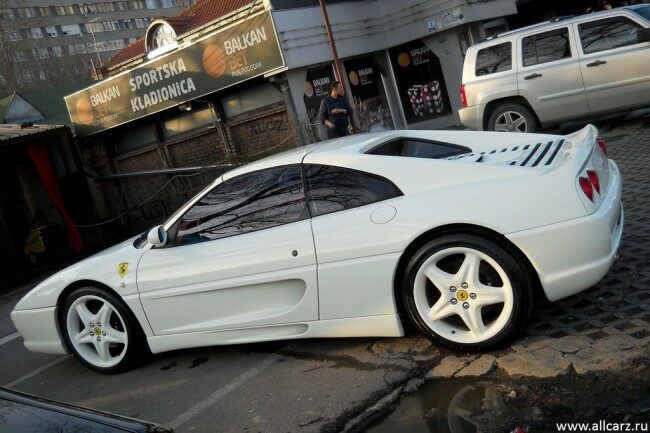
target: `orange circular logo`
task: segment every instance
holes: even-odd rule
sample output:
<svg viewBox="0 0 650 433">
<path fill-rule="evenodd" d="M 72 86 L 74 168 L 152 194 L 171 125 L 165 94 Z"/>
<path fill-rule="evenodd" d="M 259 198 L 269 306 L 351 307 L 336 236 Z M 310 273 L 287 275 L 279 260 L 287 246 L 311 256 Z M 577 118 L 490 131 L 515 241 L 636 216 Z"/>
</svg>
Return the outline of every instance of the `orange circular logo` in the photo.
<svg viewBox="0 0 650 433">
<path fill-rule="evenodd" d="M 314 89 L 312 83 L 308 81 L 306 81 L 304 85 L 304 92 L 305 96 L 309 97 L 313 96 L 314 92 Z"/>
<path fill-rule="evenodd" d="M 92 124 L 94 120 L 94 115 L 92 105 L 87 99 L 83 98 L 78 100 L 75 107 L 75 111 L 78 122 L 82 124 L 87 125 Z"/>
<path fill-rule="evenodd" d="M 223 50 L 218 45 L 208 45 L 204 50 L 202 58 L 203 66 L 208 75 L 213 78 L 219 78 L 224 74 L 226 67 L 227 59 Z"/>
<path fill-rule="evenodd" d="M 349 74 L 349 79 L 351 84 L 355 86 L 357 86 L 359 83 L 359 77 L 357 72 L 355 71 L 351 71 Z"/>
<path fill-rule="evenodd" d="M 409 55 L 406 53 L 400 53 L 397 59 L 398 64 L 402 67 L 405 67 L 409 66 L 411 60 Z"/>
</svg>

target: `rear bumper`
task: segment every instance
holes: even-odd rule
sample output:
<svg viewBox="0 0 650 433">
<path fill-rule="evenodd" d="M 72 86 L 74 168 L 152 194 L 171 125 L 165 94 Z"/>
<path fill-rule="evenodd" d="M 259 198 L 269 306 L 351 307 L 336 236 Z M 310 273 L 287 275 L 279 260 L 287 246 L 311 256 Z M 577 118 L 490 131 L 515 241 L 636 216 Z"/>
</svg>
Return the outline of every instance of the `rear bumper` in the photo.
<svg viewBox="0 0 650 433">
<path fill-rule="evenodd" d="M 482 107 L 478 106 L 474 106 L 470 107 L 459 109 L 459 116 L 461 121 L 463 125 L 470 129 L 479 131 L 483 130 L 482 123 L 482 115 L 483 111 Z"/>
<path fill-rule="evenodd" d="M 11 318 L 17 330 L 24 339 L 24 346 L 31 351 L 38 352 L 56 354 L 66 354 L 67 352 L 62 343 L 57 324 L 57 307 L 49 307 L 45 308 L 24 310 L 14 310 L 11 314 Z"/>
<path fill-rule="evenodd" d="M 537 271 L 545 294 L 550 301 L 556 301 L 584 290 L 599 282 L 610 269 L 617 255 L 624 226 L 624 214 L 621 202 L 622 184 L 619 170 L 614 163 L 610 162 L 611 176 L 607 194 L 599 209 L 587 216 L 559 223 L 507 235 L 507 237 L 525 253 Z"/>
</svg>

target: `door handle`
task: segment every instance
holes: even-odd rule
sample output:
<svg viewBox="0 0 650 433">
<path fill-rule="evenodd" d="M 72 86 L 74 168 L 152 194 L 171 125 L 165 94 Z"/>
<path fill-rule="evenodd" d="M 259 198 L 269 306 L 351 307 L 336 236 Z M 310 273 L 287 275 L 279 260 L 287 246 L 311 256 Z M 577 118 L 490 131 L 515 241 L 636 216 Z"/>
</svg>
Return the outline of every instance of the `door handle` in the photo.
<svg viewBox="0 0 650 433">
<path fill-rule="evenodd" d="M 591 63 L 589 63 L 585 66 L 590 67 L 595 67 L 606 64 L 607 62 L 603 60 L 598 60 Z"/>
<path fill-rule="evenodd" d="M 530 75 L 524 77 L 525 80 L 529 80 L 538 78 L 543 76 L 543 74 L 538 73 L 534 73 Z"/>
</svg>

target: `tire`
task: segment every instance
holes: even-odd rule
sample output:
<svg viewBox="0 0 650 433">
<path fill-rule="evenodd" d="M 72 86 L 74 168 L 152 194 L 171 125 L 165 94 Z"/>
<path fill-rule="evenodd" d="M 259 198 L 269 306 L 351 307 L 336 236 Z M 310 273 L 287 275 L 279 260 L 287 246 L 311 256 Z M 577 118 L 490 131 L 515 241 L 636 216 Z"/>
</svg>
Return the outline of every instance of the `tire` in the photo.
<svg viewBox="0 0 650 433">
<path fill-rule="evenodd" d="M 144 334 L 137 320 L 121 299 L 106 291 L 92 287 L 84 287 L 75 290 L 67 297 L 60 312 L 59 318 L 61 331 L 66 345 L 79 361 L 95 371 L 105 374 L 113 374 L 127 371 L 143 360 L 147 358 L 150 353 Z"/>
<path fill-rule="evenodd" d="M 471 352 L 493 350 L 504 346 L 512 340 L 523 327 L 532 308 L 533 296 L 533 282 L 524 265 L 511 253 L 493 241 L 475 235 L 465 234 L 448 234 L 430 241 L 418 250 L 407 264 L 402 280 L 401 292 L 403 304 L 409 319 L 418 330 L 439 345 L 456 350 Z"/>
<path fill-rule="evenodd" d="M 533 133 L 539 131 L 539 126 L 536 118 L 532 111 L 527 107 L 518 103 L 511 102 L 499 105 L 491 114 L 488 123 L 488 131 L 510 132 Z M 518 125 L 519 120 L 525 123 Z"/>
</svg>

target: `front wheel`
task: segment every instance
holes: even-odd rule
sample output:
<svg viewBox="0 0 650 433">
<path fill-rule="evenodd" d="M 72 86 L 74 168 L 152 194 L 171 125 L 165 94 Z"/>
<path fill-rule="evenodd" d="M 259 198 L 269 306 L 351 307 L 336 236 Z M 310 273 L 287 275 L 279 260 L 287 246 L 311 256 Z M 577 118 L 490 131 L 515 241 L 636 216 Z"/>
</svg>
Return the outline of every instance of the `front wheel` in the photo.
<svg viewBox="0 0 650 433">
<path fill-rule="evenodd" d="M 455 234 L 441 237 L 426 244 L 414 255 L 407 266 L 402 286 L 403 302 L 410 320 L 433 341 L 444 346 L 463 351 L 492 350 L 509 342 L 524 325 L 532 302 L 532 282 L 524 268 L 512 254 L 492 241 L 473 235 Z"/>
<path fill-rule="evenodd" d="M 108 374 L 122 372 L 131 367 L 137 359 L 143 359 L 137 355 L 148 353 L 141 330 L 132 314 L 117 297 L 107 292 L 91 287 L 76 289 L 65 301 L 61 318 L 62 332 L 67 345 L 78 359 L 87 366 L 99 372 Z"/>
</svg>

